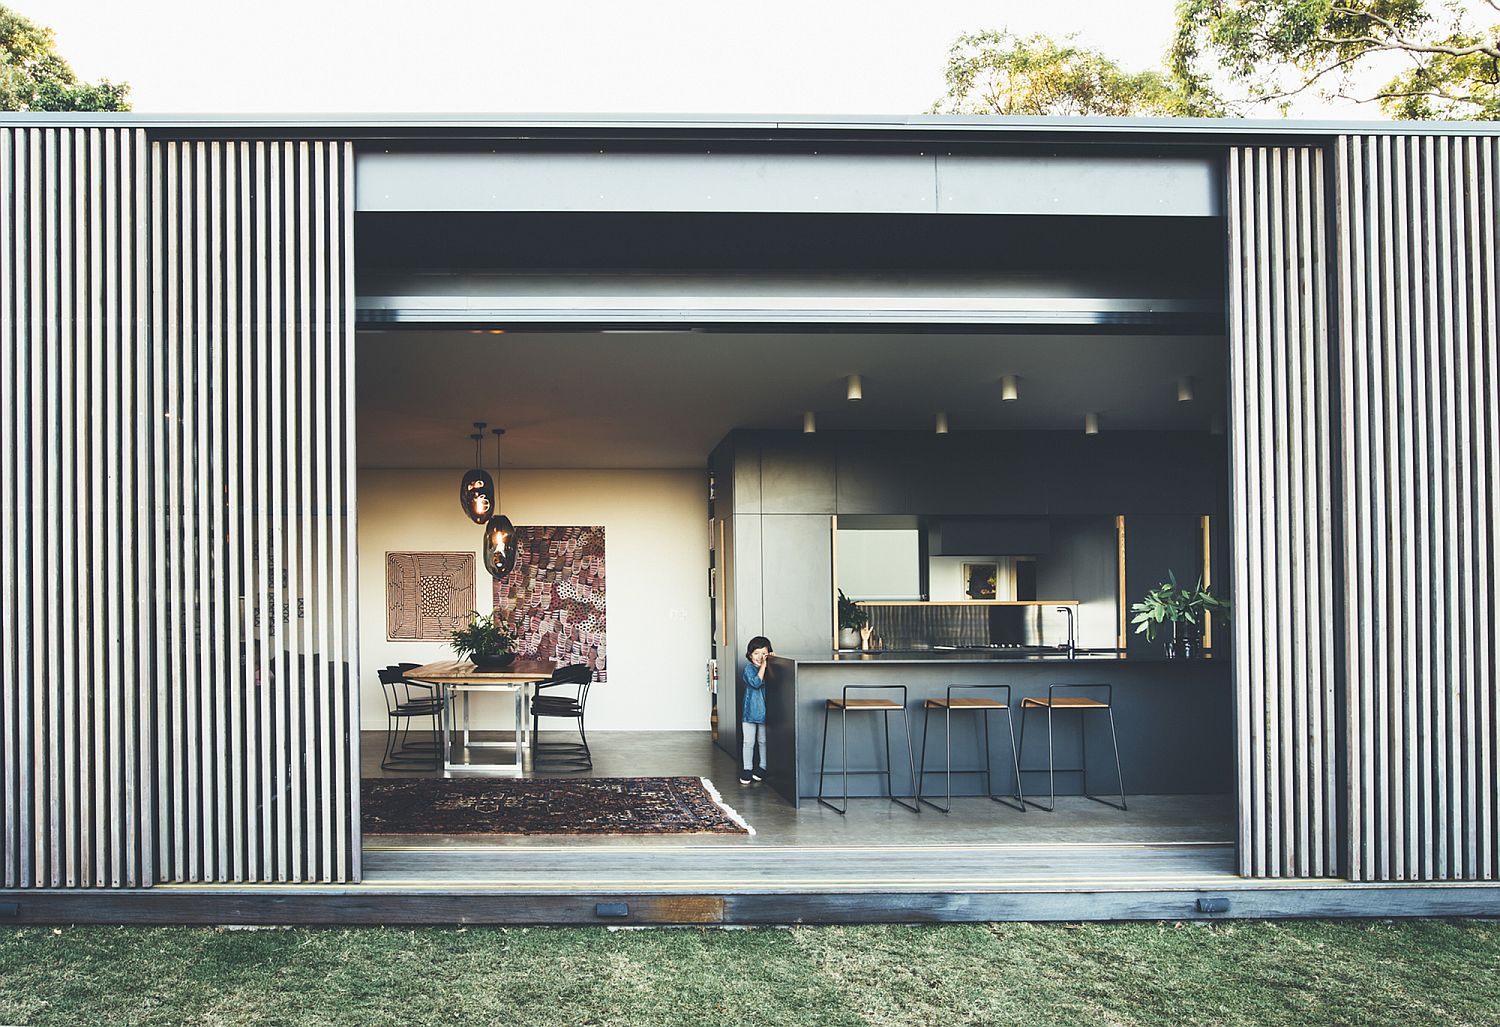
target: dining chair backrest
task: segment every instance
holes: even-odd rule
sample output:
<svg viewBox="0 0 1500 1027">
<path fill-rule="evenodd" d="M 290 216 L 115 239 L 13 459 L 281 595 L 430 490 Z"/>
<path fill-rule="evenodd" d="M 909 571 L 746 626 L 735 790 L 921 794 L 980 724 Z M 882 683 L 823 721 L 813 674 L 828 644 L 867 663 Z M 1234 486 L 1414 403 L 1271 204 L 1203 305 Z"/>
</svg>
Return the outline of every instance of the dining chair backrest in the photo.
<svg viewBox="0 0 1500 1027">
<path fill-rule="evenodd" d="M 388 715 L 393 715 L 401 703 L 402 699 L 400 690 L 405 682 L 404 673 L 399 667 L 389 666 L 378 670 L 377 675 L 381 684 L 387 707 Z"/>
<path fill-rule="evenodd" d="M 544 684 L 574 684 L 585 685 L 592 682 L 594 675 L 593 667 L 588 664 L 571 664 L 556 669 L 552 677 Z"/>
</svg>

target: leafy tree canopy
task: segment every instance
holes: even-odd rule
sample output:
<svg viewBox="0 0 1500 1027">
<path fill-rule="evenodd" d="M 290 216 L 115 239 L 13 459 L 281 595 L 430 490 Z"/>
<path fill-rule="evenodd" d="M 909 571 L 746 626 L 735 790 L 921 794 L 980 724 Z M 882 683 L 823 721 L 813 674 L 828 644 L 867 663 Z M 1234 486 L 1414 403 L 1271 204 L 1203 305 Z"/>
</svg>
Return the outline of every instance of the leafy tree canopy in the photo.
<svg viewBox="0 0 1500 1027">
<path fill-rule="evenodd" d="M 1375 103 L 1391 117 L 1426 119 L 1500 119 L 1500 0 L 1179 0 L 1177 35 L 1169 55 L 1170 69 L 1190 114 L 1244 114 L 1268 107 L 1289 113 L 1303 98 Z"/>
<path fill-rule="evenodd" d="M 1151 116 L 1187 114 L 1175 83 L 1162 71 L 1127 72 L 1102 52 L 1077 45 L 1071 36 L 1060 41 L 1040 34 L 1021 37 L 1004 30 L 962 35 L 951 47 L 945 75 L 948 93 L 934 105 L 931 112 L 954 114 Z"/>
<path fill-rule="evenodd" d="M 96 84 L 80 83 L 70 65 L 55 51 L 53 30 L 34 23 L 7 7 L 0 6 L 0 111 L 128 111 L 128 84 L 102 81 Z"/>
</svg>

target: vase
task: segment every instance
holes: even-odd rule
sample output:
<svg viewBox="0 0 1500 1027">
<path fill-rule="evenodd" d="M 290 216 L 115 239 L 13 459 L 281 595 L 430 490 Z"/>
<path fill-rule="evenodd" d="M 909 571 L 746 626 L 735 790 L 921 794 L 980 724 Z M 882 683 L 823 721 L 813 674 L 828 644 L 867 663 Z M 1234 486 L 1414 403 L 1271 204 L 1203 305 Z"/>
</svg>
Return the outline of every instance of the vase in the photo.
<svg viewBox="0 0 1500 1027">
<path fill-rule="evenodd" d="M 840 649 L 856 650 L 861 648 L 862 638 L 858 628 L 841 628 L 838 637 L 838 645 Z"/>
<path fill-rule="evenodd" d="M 490 655 L 474 653 L 469 656 L 476 667 L 481 670 L 498 670 L 506 668 L 516 661 L 516 653 L 509 653 L 498 655 Z"/>
<path fill-rule="evenodd" d="M 1164 641 L 1164 650 L 1166 658 L 1171 659 L 1181 658 L 1186 659 L 1193 658 L 1198 652 L 1198 637 L 1196 632 L 1192 627 L 1183 622 L 1173 622 L 1170 636 Z"/>
</svg>

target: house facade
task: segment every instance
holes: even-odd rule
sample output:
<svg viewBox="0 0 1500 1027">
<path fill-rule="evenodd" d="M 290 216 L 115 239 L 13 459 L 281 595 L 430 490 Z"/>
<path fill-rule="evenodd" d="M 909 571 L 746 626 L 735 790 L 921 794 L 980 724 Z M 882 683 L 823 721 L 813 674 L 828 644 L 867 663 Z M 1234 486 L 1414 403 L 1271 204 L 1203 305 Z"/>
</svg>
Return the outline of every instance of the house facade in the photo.
<svg viewBox="0 0 1500 1027">
<path fill-rule="evenodd" d="M 1484 125 L 1055 119 L 198 118 L 139 115 L 13 115 L 0 120 L 0 462 L 0 647 L 0 783 L 4 796 L 3 891 L 24 910 L 42 893 L 122 891 L 143 911 L 163 885 L 360 885 L 361 656 L 355 411 L 360 332 L 418 327 L 471 332 L 603 327 L 608 332 L 672 329 L 1062 331 L 1182 324 L 1223 339 L 1227 510 L 1213 572 L 1234 603 L 1227 644 L 1238 875 L 1250 882 L 1327 881 L 1348 889 L 1424 881 L 1479 886 L 1500 876 L 1500 690 L 1497 686 L 1500 394 L 1497 274 L 1500 132 Z M 951 276 L 922 295 L 871 274 L 813 276 L 794 289 L 774 269 L 700 282 L 640 268 L 632 291 L 608 291 L 563 272 L 484 279 L 481 259 L 418 273 L 361 264 L 361 216 L 425 219 L 429 242 L 468 220 L 482 236 L 499 216 L 615 213 L 924 219 L 941 253 L 945 218 L 1014 218 L 1047 237 L 1049 216 L 1145 233 L 1162 218 L 1197 219 L 1222 259 L 1221 304 L 1129 306 L 1118 282 L 1152 279 L 1152 244 L 1143 237 L 1144 266 L 1102 268 L 1097 292 L 974 298 Z M 1067 267 L 1083 267 L 1086 233 L 1067 235 Z M 1473 909 L 1494 902 L 1483 889 L 1463 893 Z M 746 640 L 732 629 L 718 640 L 733 654 Z"/>
</svg>

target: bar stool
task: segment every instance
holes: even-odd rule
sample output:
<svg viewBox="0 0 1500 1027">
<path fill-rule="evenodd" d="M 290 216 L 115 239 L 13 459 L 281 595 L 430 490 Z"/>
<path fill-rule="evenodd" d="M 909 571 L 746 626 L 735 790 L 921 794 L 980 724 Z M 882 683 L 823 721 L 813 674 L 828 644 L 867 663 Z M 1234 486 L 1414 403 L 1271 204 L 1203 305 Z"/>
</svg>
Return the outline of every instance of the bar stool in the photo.
<svg viewBox="0 0 1500 1027">
<path fill-rule="evenodd" d="M 1126 810 L 1125 796 L 1112 708 L 1112 686 L 1108 684 L 1056 684 L 1049 686 L 1047 698 L 1025 697 L 1020 702 L 1022 717 L 1020 745 L 1023 751 L 1028 710 L 1047 710 L 1048 732 L 1048 768 L 1051 805 L 1045 806 L 1032 800 L 1024 800 L 1035 808 L 1049 812 L 1055 811 L 1055 772 L 1080 772 L 1083 776 L 1083 793 L 1085 797 L 1119 810 Z M 1078 768 L 1056 768 L 1053 761 L 1053 714 L 1054 710 L 1084 713 L 1101 710 L 1108 714 L 1120 792 L 1119 804 L 1088 793 L 1087 776 L 1087 749 L 1084 717 L 1079 717 L 1079 734 L 1082 766 Z M 1073 694 L 1060 694 L 1102 689 L 1106 695 L 1103 701 L 1093 696 Z M 1022 772 L 1042 772 L 1040 768 L 1031 768 Z"/>
<path fill-rule="evenodd" d="M 907 706 L 907 687 L 903 685 L 848 685 L 843 688 L 841 699 L 826 699 L 822 750 L 817 801 L 840 815 L 846 814 L 848 807 L 848 776 L 862 774 L 885 775 L 890 801 L 919 814 L 921 808 L 915 801 L 909 804 L 894 794 L 890 749 L 890 714 L 897 711 L 902 712 L 911 779 L 915 788 L 916 774 L 911 744 Z M 884 726 L 886 765 L 885 770 L 848 771 L 847 729 L 848 715 L 851 711 L 858 713 L 882 713 Z M 842 717 L 841 773 L 843 784 L 843 808 L 836 805 L 824 798 L 824 785 L 826 769 L 828 728 L 830 713 L 837 709 Z M 850 692 L 900 692 L 900 701 L 883 697 L 851 698 Z"/>
<path fill-rule="evenodd" d="M 1007 685 L 987 684 L 949 685 L 942 699 L 928 698 L 924 703 L 924 718 L 917 790 L 918 801 L 948 814 L 951 810 L 952 744 L 952 712 L 978 712 L 983 735 L 984 764 L 982 768 L 956 771 L 960 773 L 980 774 L 984 775 L 986 795 L 993 801 L 1025 813 L 1025 800 L 1022 791 L 1017 747 L 1010 707 L 1012 689 Z M 1017 791 L 1013 797 L 1016 801 L 1014 805 L 1005 797 L 994 794 L 992 787 L 989 735 L 989 714 L 993 711 L 1005 711 Z M 932 710 L 942 710 L 945 730 L 945 805 L 939 805 L 925 797 L 926 753 Z M 955 697 L 954 692 L 979 690 L 1004 693 L 1003 701 L 995 696 Z"/>
</svg>

